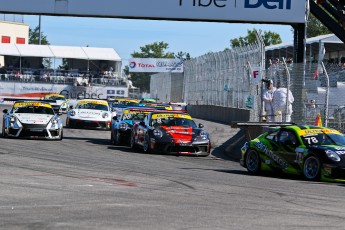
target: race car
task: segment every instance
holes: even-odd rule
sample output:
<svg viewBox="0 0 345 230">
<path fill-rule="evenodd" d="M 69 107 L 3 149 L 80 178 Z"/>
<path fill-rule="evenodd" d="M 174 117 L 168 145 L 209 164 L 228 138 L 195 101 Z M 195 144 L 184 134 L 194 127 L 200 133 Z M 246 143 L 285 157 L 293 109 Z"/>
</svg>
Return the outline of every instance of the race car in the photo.
<svg viewBox="0 0 345 230">
<path fill-rule="evenodd" d="M 203 130 L 203 126 L 201 123 L 197 126 L 190 115 L 186 113 L 182 113 L 174 111 L 157 111 L 151 113 L 145 117 L 144 121 L 134 124 L 130 139 L 130 144 L 131 148 L 140 147 L 147 153 L 153 152 L 169 154 L 189 155 L 202 156 L 210 155 L 211 145 L 209 134 Z"/>
<path fill-rule="evenodd" d="M 119 145 L 122 143 L 128 144 L 129 146 L 130 140 L 129 142 L 132 130 L 134 124 L 143 121 L 146 116 L 151 112 L 155 111 L 155 110 L 148 108 L 143 108 L 145 107 L 139 108 L 133 108 L 129 107 L 131 108 L 125 108 L 122 115 L 118 117 L 113 117 L 112 123 L 111 126 L 111 143 L 115 145 Z"/>
<path fill-rule="evenodd" d="M 112 113 L 107 101 L 103 100 L 91 99 L 84 99 L 79 101 L 78 101 L 74 108 L 72 108 L 68 111 L 66 121 L 66 127 L 73 128 L 90 128 L 103 129 L 110 130 L 111 121 L 112 117 Z"/>
<path fill-rule="evenodd" d="M 65 97 L 64 95 L 58 94 L 47 94 L 41 99 L 44 100 L 51 100 L 55 101 L 50 103 L 52 106 L 56 114 L 57 113 L 67 113 L 68 109 L 68 102 Z"/>
<path fill-rule="evenodd" d="M 245 143 L 241 149 L 242 155 L 240 163 L 243 167 L 247 168 L 248 172 L 252 174 L 257 174 L 261 171 L 265 170 L 274 171 L 304 176 L 306 180 L 316 181 L 320 180 L 324 181 L 331 180 L 345 180 L 345 139 L 344 135 L 336 130 L 329 128 L 314 126 L 301 126 L 292 125 L 278 128 L 265 133 L 250 141 Z"/>
<path fill-rule="evenodd" d="M 63 127 L 62 122 L 60 118 L 54 111 L 52 107 L 49 103 L 40 101 L 16 101 L 12 107 L 11 111 L 6 110 L 8 109 L 3 110 L 3 119 L 2 136 L 6 138 L 7 137 L 19 138 L 22 137 L 43 139 L 62 140 L 63 138 Z"/>
</svg>

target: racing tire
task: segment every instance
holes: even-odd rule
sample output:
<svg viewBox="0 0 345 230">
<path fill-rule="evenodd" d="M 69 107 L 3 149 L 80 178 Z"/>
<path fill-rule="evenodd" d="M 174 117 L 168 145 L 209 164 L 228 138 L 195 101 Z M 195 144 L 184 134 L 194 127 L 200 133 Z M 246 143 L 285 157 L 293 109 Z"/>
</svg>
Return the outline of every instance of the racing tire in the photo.
<svg viewBox="0 0 345 230">
<path fill-rule="evenodd" d="M 110 141 L 112 145 L 115 145 L 114 137 L 113 132 L 112 130 L 111 133 Z"/>
<path fill-rule="evenodd" d="M 135 139 L 133 131 L 132 133 L 131 131 L 130 142 L 129 144 L 131 149 L 135 149 L 136 147 Z"/>
<path fill-rule="evenodd" d="M 3 124 L 2 131 L 2 136 L 3 138 L 7 138 L 8 137 L 6 133 L 5 132 L 5 128 Z"/>
<path fill-rule="evenodd" d="M 71 128 L 70 122 L 69 119 L 66 119 L 66 126 L 67 128 Z"/>
<path fill-rule="evenodd" d="M 117 131 L 115 134 L 114 140 L 114 144 L 116 145 L 120 145 L 121 144 L 120 135 Z"/>
<path fill-rule="evenodd" d="M 321 161 L 318 156 L 313 155 L 311 155 L 305 158 L 307 159 L 304 161 L 303 168 L 303 174 L 305 179 L 311 181 L 316 181 L 320 180 L 321 170 L 321 165 L 322 165 Z"/>
<path fill-rule="evenodd" d="M 246 159 L 245 159 L 247 170 L 250 174 L 258 174 L 261 170 L 261 161 L 258 152 L 252 149 L 249 149 L 246 155 Z"/>
<path fill-rule="evenodd" d="M 149 136 L 147 135 L 145 135 L 145 140 L 143 146 L 143 151 L 146 153 L 151 153 L 150 143 Z"/>
<path fill-rule="evenodd" d="M 63 140 L 63 130 L 61 129 L 58 140 Z"/>
</svg>

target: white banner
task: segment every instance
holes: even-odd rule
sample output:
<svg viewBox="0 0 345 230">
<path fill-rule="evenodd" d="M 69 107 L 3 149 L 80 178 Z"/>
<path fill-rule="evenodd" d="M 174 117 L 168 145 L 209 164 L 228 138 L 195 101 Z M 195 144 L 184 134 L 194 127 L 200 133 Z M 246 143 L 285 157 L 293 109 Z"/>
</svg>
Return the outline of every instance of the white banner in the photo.
<svg viewBox="0 0 345 230">
<path fill-rule="evenodd" d="M 129 72 L 157 72 L 155 73 L 161 72 L 182 73 L 183 71 L 183 60 L 177 59 L 165 59 L 145 58 L 131 58 L 133 59 L 129 59 Z"/>
<path fill-rule="evenodd" d="M 101 17 L 151 19 L 201 21 L 240 22 L 292 23 L 305 23 L 306 4 L 308 0 L 115 0 L 18 0 L 0 0 L 0 13 L 32 14 L 49 15 L 83 16 L 88 17 Z"/>
</svg>

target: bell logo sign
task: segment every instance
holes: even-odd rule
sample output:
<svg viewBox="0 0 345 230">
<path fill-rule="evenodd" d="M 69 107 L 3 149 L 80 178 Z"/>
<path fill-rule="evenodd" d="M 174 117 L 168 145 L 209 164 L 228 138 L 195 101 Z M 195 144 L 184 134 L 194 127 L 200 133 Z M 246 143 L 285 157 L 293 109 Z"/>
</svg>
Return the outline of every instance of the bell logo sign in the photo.
<svg viewBox="0 0 345 230">
<path fill-rule="evenodd" d="M 253 83 L 257 85 L 261 80 L 261 72 L 260 67 L 252 67 L 252 77 L 251 79 Z"/>
<path fill-rule="evenodd" d="M 285 7 L 286 10 L 291 10 L 291 0 L 245 0 L 245 8 L 257 8 L 263 5 L 266 9 L 271 9 L 269 10 L 276 9 L 284 9 L 284 2 L 286 2 Z"/>
</svg>

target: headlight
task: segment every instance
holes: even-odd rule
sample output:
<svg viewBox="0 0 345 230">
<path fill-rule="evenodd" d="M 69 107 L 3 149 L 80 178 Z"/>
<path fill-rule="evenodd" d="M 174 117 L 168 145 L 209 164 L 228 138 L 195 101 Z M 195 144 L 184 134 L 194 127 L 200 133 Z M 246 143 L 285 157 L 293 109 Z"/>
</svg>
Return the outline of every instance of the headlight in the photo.
<svg viewBox="0 0 345 230">
<path fill-rule="evenodd" d="M 71 116 L 75 116 L 75 114 L 76 114 L 74 110 L 71 110 L 70 113 Z"/>
<path fill-rule="evenodd" d="M 207 133 L 203 131 L 200 132 L 200 137 L 203 139 L 207 139 Z"/>
<path fill-rule="evenodd" d="M 107 118 L 109 116 L 108 113 L 107 114 L 106 112 L 102 114 L 102 116 L 103 118 Z"/>
<path fill-rule="evenodd" d="M 10 122 L 13 123 L 15 123 L 16 122 L 17 118 L 13 116 L 13 117 L 10 118 Z"/>
<path fill-rule="evenodd" d="M 119 125 L 119 129 L 124 130 L 126 130 L 128 126 L 126 123 L 122 123 Z"/>
<path fill-rule="evenodd" d="M 332 160 L 338 162 L 341 160 L 341 159 L 337 153 L 333 151 L 329 150 L 327 150 L 326 153 L 327 157 Z"/>
<path fill-rule="evenodd" d="M 153 130 L 154 137 L 155 136 L 161 138 L 163 135 L 162 131 L 157 129 Z"/>
</svg>

